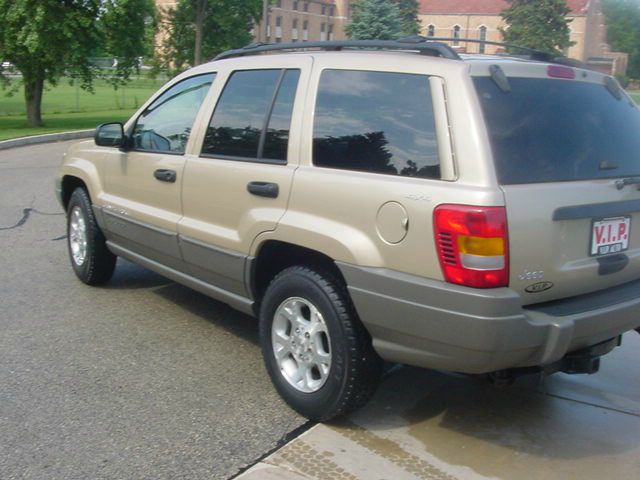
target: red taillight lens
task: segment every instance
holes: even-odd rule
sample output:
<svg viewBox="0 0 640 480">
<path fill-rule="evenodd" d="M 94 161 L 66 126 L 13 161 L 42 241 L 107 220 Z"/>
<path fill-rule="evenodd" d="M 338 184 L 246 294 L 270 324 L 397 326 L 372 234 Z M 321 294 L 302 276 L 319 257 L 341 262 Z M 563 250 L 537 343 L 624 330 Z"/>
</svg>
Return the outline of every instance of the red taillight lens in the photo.
<svg viewBox="0 0 640 480">
<path fill-rule="evenodd" d="M 508 264 L 508 234 L 505 207 L 481 207 L 461 205 L 439 205 L 434 212 L 434 224 L 435 238 L 442 270 L 445 278 L 448 282 L 478 288 L 490 288 L 507 286 L 509 273 Z"/>
</svg>

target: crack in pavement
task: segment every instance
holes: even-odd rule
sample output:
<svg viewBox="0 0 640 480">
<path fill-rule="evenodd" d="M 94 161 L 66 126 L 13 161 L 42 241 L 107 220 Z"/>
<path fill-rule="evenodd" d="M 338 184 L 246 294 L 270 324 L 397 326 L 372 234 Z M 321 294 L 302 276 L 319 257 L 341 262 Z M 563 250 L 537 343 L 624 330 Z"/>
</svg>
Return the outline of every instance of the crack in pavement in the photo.
<svg viewBox="0 0 640 480">
<path fill-rule="evenodd" d="M 21 219 L 15 224 L 11 226 L 5 227 L 0 227 L 0 231 L 10 230 L 18 228 L 22 226 L 27 222 L 30 217 L 31 213 L 48 216 L 64 215 L 64 212 L 58 212 L 54 213 L 37 211 L 39 210 L 30 207 L 23 209 L 23 215 Z"/>
</svg>

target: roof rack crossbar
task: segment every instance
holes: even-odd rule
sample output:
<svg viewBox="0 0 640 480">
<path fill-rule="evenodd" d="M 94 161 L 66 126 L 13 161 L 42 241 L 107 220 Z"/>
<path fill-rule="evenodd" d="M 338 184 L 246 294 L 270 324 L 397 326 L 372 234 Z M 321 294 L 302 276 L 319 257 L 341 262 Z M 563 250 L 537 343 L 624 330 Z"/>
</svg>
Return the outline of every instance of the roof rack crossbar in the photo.
<svg viewBox="0 0 640 480">
<path fill-rule="evenodd" d="M 216 56 L 214 60 L 251 55 L 273 51 L 318 49 L 332 51 L 339 51 L 345 49 L 366 49 L 399 50 L 416 51 L 422 54 L 456 60 L 460 60 L 458 54 L 448 45 L 427 39 L 414 42 L 411 42 L 404 39 L 398 40 L 358 40 L 280 43 L 272 44 L 254 43 L 238 49 L 226 51 Z"/>
</svg>

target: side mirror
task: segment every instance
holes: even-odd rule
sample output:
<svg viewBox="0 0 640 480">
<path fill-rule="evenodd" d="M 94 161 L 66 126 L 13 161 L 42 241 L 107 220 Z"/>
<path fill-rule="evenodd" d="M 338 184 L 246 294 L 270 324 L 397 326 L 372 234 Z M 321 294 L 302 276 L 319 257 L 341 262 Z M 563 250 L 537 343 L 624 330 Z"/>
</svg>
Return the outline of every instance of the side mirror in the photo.
<svg viewBox="0 0 640 480">
<path fill-rule="evenodd" d="M 96 129 L 94 140 L 96 145 L 108 147 L 122 147 L 125 143 L 125 138 L 123 124 L 119 122 L 112 123 L 100 124 Z"/>
</svg>

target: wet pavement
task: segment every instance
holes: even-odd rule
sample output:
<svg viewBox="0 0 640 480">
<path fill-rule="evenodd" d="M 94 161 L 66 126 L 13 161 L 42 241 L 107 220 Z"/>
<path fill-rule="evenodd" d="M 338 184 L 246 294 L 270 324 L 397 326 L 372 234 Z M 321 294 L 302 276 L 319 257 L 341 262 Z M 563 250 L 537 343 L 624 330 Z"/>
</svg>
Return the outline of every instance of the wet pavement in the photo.
<svg viewBox="0 0 640 480">
<path fill-rule="evenodd" d="M 119 262 L 113 281 L 101 288 L 88 288 L 75 279 L 67 260 L 64 217 L 53 196 L 53 174 L 67 142 L 7 150 L 0 153 L 0 453 L 0 480 L 32 478 L 95 479 L 230 478 L 305 427 L 308 423 L 285 406 L 272 387 L 262 365 L 256 322 L 224 305 L 127 262 Z M 473 378 L 405 367 L 390 372 L 371 404 L 342 422 L 316 426 L 246 471 L 242 479 L 472 479 L 476 478 L 529 479 L 629 479 L 640 478 L 640 334 L 626 333 L 622 346 L 603 359 L 601 372 L 590 376 L 555 375 L 539 382 L 534 378 L 520 380 L 513 388 L 499 391 Z"/>
<path fill-rule="evenodd" d="M 240 476 L 243 480 L 266 479 L 318 479 L 333 478 L 356 479 L 474 479 L 489 478 L 512 479 L 623 479 L 640 478 L 640 335 L 631 331 L 624 336 L 623 345 L 603 359 L 600 372 L 593 375 L 572 375 L 558 374 L 542 379 L 534 376 L 520 379 L 513 387 L 502 390 L 468 377 L 404 367 L 391 374 L 383 383 L 372 403 L 343 422 L 316 426 Z"/>
</svg>

